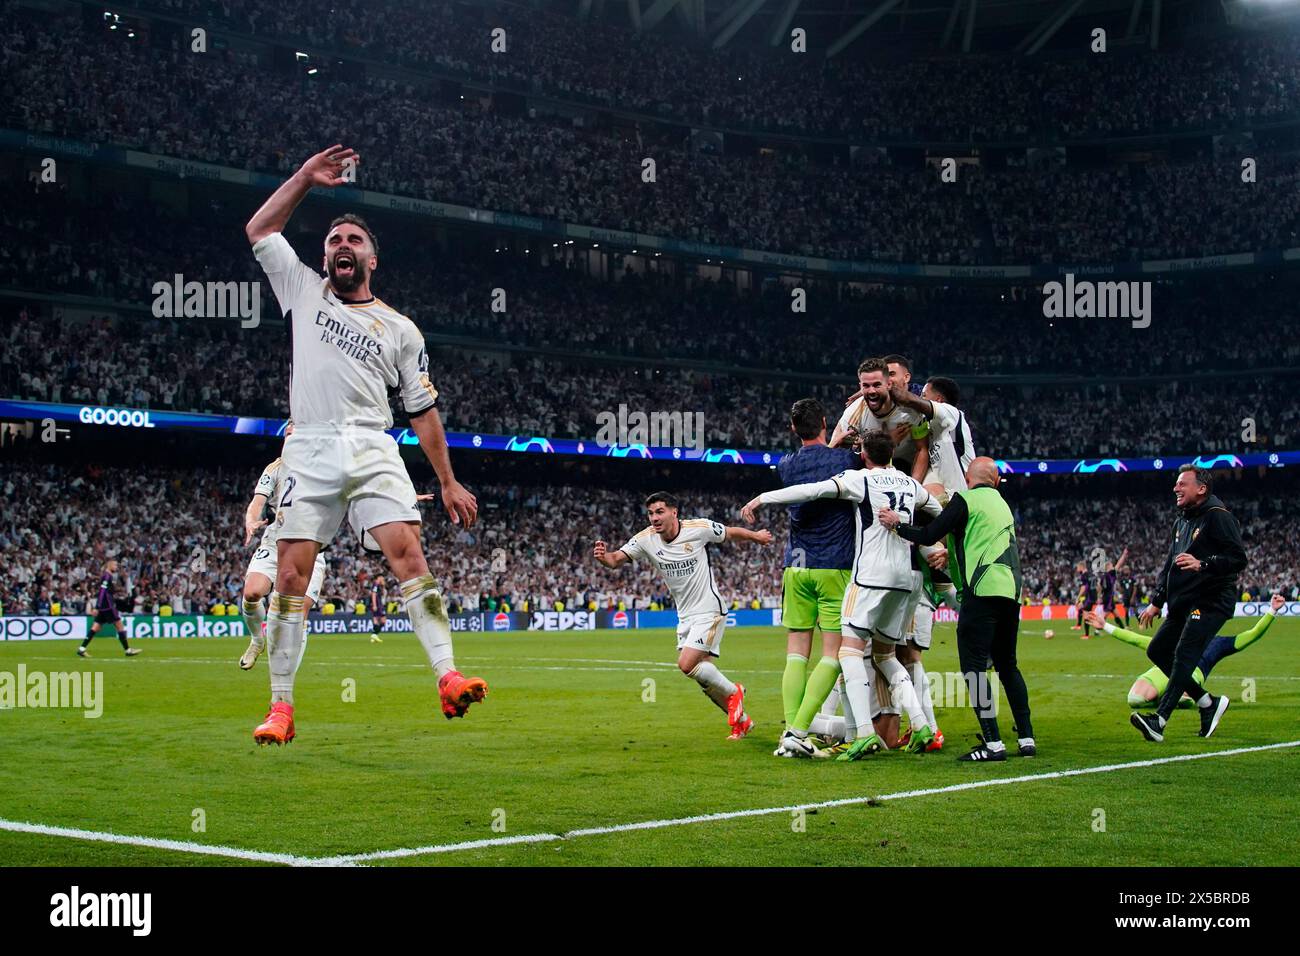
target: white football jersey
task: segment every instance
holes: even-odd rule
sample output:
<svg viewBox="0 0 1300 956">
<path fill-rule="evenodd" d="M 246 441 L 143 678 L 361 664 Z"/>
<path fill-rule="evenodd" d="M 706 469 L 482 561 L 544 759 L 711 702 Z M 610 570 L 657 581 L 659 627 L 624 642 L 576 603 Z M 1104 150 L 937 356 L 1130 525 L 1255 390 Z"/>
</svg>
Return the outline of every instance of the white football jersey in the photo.
<svg viewBox="0 0 1300 956">
<path fill-rule="evenodd" d="M 392 428 L 393 422 L 388 400 L 388 389 L 399 389 L 404 409 L 413 415 L 433 407 L 438 394 L 428 378 L 428 356 L 423 336 L 413 321 L 374 297 L 359 303 L 344 302 L 331 291 L 326 279 L 301 261 L 281 233 L 274 233 L 257 242 L 252 248 L 268 279 L 293 336 L 289 410 L 297 428 L 318 426 Z"/>
<path fill-rule="evenodd" d="M 668 543 L 648 526 L 620 548 L 631 559 L 649 561 L 662 574 L 677 607 L 679 618 L 705 614 L 726 614 L 726 609 L 715 581 L 708 555 L 708 546 L 722 542 L 726 536 L 726 526 L 714 521 L 701 519 L 681 520 L 678 536 Z"/>
<path fill-rule="evenodd" d="M 895 404 L 892 410 L 882 418 L 878 418 L 870 409 L 862 396 L 847 407 L 838 423 L 842 431 L 854 426 L 863 434 L 872 431 L 880 431 L 890 434 L 901 425 L 907 424 L 913 430 L 920 428 L 925 419 L 919 411 Z M 917 454 L 916 440 L 909 436 L 896 446 L 895 453 L 896 458 L 910 463 L 914 461 Z"/>
<path fill-rule="evenodd" d="M 840 489 L 837 497 L 856 502 L 856 539 L 854 569 L 854 583 L 869 588 L 912 591 L 913 583 L 912 544 L 883 527 L 876 518 L 879 509 L 888 508 L 899 513 L 906 524 L 913 523 L 918 510 L 937 516 L 942 510 L 937 500 L 916 480 L 892 467 L 846 471 L 829 479 Z"/>
<path fill-rule="evenodd" d="M 283 492 L 283 458 L 277 458 L 264 469 L 257 482 L 254 493 L 268 497 L 261 516 L 269 522 L 263 530 L 261 541 L 261 547 L 273 547 L 277 539 L 277 526 L 275 520 L 276 511 Z"/>
<path fill-rule="evenodd" d="M 934 414 L 931 419 L 929 437 L 930 465 L 949 495 L 966 489 L 965 472 L 976 455 L 969 427 L 963 413 L 955 407 L 941 402 L 932 402 Z"/>
</svg>

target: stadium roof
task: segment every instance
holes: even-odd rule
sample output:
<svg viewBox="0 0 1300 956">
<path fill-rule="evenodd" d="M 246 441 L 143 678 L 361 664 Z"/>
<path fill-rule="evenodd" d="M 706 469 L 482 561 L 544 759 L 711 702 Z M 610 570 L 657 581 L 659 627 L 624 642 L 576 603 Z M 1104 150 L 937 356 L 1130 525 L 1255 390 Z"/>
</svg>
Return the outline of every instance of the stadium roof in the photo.
<svg viewBox="0 0 1300 956">
<path fill-rule="evenodd" d="M 652 31 L 723 49 L 729 46 L 772 46 L 789 42 L 790 30 L 797 26 L 808 30 L 808 48 L 836 56 L 856 56 L 869 50 L 901 53 L 948 52 L 1035 52 L 1070 34 L 1084 44 L 1093 26 L 1105 27 L 1110 45 L 1125 42 L 1149 46 L 1176 26 L 1193 30 L 1221 28 L 1235 7 L 1262 4 L 1265 0 L 517 0 L 585 20 L 604 20 L 645 32 Z M 1273 11 L 1291 0 L 1268 0 Z"/>
</svg>

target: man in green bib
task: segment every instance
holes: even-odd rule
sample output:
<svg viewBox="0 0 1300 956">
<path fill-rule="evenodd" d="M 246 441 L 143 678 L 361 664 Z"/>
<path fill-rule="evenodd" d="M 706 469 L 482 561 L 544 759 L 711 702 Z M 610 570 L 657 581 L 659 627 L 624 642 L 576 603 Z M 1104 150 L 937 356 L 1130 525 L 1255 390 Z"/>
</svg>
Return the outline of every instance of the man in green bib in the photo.
<svg viewBox="0 0 1300 956">
<path fill-rule="evenodd" d="M 952 535 L 950 545 L 962 597 L 957 628 L 958 653 L 961 667 L 982 733 L 981 744 L 958 759 L 965 761 L 1005 761 L 1006 753 L 996 718 L 996 696 L 986 674 L 991 661 L 1006 692 L 1019 736 L 1019 755 L 1028 757 L 1036 754 L 1026 685 L 1017 665 L 1016 653 L 1019 619 L 1019 597 L 1022 585 L 1013 515 L 996 487 L 1000 476 L 993 458 L 975 457 L 966 471 L 967 490 L 956 492 L 940 515 L 924 527 L 902 524 L 900 515 L 889 509 L 880 509 L 879 522 L 914 544 L 933 545 Z"/>
</svg>

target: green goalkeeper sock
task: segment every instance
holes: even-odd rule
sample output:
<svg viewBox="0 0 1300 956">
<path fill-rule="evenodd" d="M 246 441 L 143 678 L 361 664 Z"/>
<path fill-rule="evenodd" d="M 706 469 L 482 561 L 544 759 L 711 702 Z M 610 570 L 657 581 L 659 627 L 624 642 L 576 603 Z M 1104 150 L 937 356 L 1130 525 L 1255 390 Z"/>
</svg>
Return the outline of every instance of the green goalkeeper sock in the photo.
<svg viewBox="0 0 1300 956">
<path fill-rule="evenodd" d="M 786 727 L 792 726 L 804 697 L 804 690 L 807 673 L 807 658 L 799 654 L 788 653 L 782 680 L 782 695 Z"/>
<path fill-rule="evenodd" d="M 839 662 L 836 658 L 823 656 L 819 661 L 808 680 L 803 696 L 803 701 L 793 722 L 789 724 L 795 730 L 806 732 L 836 682 L 841 670 Z"/>
</svg>

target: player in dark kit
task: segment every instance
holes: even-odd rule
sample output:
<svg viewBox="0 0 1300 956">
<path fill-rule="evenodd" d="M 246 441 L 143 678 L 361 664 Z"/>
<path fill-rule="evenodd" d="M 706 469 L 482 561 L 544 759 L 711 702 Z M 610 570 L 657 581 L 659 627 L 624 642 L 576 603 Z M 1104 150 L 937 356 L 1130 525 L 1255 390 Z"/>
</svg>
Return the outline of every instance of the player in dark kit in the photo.
<svg viewBox="0 0 1300 956">
<path fill-rule="evenodd" d="M 385 577 L 381 574 L 373 579 L 370 591 L 370 598 L 372 618 L 372 637 L 377 638 L 385 628 L 387 620 L 387 589 Z"/>
<path fill-rule="evenodd" d="M 1102 618 L 1114 617 L 1117 623 L 1121 620 L 1117 610 L 1117 589 L 1119 578 L 1119 572 L 1123 569 L 1128 553 L 1126 549 L 1122 554 L 1118 562 L 1113 564 L 1108 561 L 1105 565 L 1099 581 L 1103 609 Z M 1091 609 L 1087 607 L 1084 611 L 1084 620 L 1085 626 L 1091 624 L 1086 614 Z"/>
<path fill-rule="evenodd" d="M 124 626 L 119 615 L 113 595 L 113 578 L 118 568 L 118 561 L 109 559 L 102 574 L 100 588 L 96 604 L 96 616 L 87 636 L 77 650 L 78 656 L 89 657 L 86 649 L 92 639 L 97 636 L 102 626 L 106 624 L 114 625 L 118 639 L 127 657 L 140 654 L 140 650 L 129 646 L 125 633 Z"/>
<path fill-rule="evenodd" d="M 1084 613 L 1092 608 L 1096 602 L 1096 587 L 1093 577 L 1088 571 L 1086 562 L 1081 561 L 1076 566 L 1079 583 L 1076 612 L 1076 623 L 1071 630 L 1078 630 L 1082 627 L 1084 633 L 1081 639 L 1089 639 L 1091 634 L 1090 626 L 1083 617 Z"/>
</svg>

